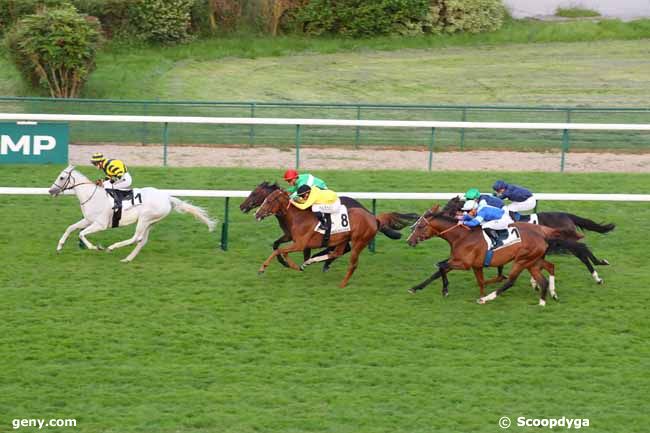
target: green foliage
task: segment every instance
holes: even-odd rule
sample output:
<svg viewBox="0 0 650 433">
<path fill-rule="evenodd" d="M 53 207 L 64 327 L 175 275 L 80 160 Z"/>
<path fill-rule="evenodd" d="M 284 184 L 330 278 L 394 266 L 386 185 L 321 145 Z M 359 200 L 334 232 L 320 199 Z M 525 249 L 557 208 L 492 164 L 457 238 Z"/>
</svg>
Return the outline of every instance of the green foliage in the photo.
<svg viewBox="0 0 650 433">
<path fill-rule="evenodd" d="M 163 43 L 172 43 L 183 42 L 189 38 L 190 23 L 190 11 L 193 4 L 194 0 L 135 0 L 130 9 L 130 25 L 136 38 L 150 42 Z"/>
<path fill-rule="evenodd" d="M 304 32 L 311 35 L 334 34 L 356 37 L 365 37 L 398 33 L 398 29 L 426 20 L 430 0 L 312 0 L 298 12 L 296 18 L 300 23 Z"/>
<path fill-rule="evenodd" d="M 569 18 L 592 17 L 597 17 L 601 15 L 598 12 L 590 9 L 575 7 L 571 8 L 558 8 L 555 14 L 556 16 Z"/>
<path fill-rule="evenodd" d="M 304 33 L 312 35 L 335 34 L 356 37 L 397 34 L 404 35 L 416 35 L 426 33 L 451 33 L 462 32 L 477 33 L 497 30 L 503 23 L 506 11 L 500 0 L 355 0 L 351 1 L 333 0 L 312 0 L 297 13 L 296 19 L 300 24 Z"/>
<path fill-rule="evenodd" d="M 505 8 L 500 0 L 432 0 L 430 10 L 432 15 L 433 29 L 433 33 L 455 33 L 459 32 L 472 33 L 491 32 L 497 30 L 502 26 L 506 12 Z"/>
<path fill-rule="evenodd" d="M 133 0 L 71 0 L 80 12 L 97 17 L 101 22 L 103 31 L 110 37 L 121 36 L 127 36 L 129 32 L 130 14 Z"/>
<path fill-rule="evenodd" d="M 50 8 L 57 7 L 69 3 L 68 0 L 0 0 L 0 34 L 4 33 L 15 23 L 24 16 L 36 13 L 49 7 Z"/>
<path fill-rule="evenodd" d="M 26 16 L 7 34 L 7 43 L 12 59 L 20 71 L 24 79 L 34 87 L 46 89 L 52 97 L 77 97 L 95 66 L 95 56 L 100 40 L 100 26 L 97 20 L 83 18 L 73 6 L 54 9 L 45 9 L 42 13 Z"/>
</svg>

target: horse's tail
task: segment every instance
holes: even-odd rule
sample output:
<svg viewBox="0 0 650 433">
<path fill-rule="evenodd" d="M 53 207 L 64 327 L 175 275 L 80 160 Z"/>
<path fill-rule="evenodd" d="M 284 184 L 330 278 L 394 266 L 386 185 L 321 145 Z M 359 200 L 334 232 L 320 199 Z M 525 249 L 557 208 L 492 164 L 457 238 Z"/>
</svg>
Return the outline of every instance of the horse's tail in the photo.
<svg viewBox="0 0 650 433">
<path fill-rule="evenodd" d="M 207 225 L 210 232 L 214 231 L 217 221 L 210 218 L 206 210 L 200 207 L 191 204 L 175 197 L 170 197 L 170 201 L 174 210 L 180 213 L 189 213 L 197 219 Z"/>
<path fill-rule="evenodd" d="M 597 223 L 592 220 L 585 218 L 583 218 L 573 214 L 567 213 L 566 215 L 573 221 L 576 226 L 583 230 L 594 231 L 600 233 L 607 233 L 611 231 L 616 227 L 614 223 L 605 224 L 601 224 Z"/>
<path fill-rule="evenodd" d="M 381 213 L 376 217 L 377 221 L 378 230 L 391 239 L 400 239 L 402 234 L 397 231 L 409 225 L 412 225 L 419 217 L 419 215 L 413 213 L 403 214 L 395 212 L 389 213 Z"/>
<path fill-rule="evenodd" d="M 552 239 L 561 238 L 562 236 L 562 231 L 557 229 L 542 225 L 538 227 L 542 230 L 544 237 L 547 241 Z"/>
<path fill-rule="evenodd" d="M 595 265 L 609 265 L 608 261 L 604 259 L 600 259 L 596 257 L 586 244 L 572 240 L 564 239 L 555 238 L 547 240 L 548 246 L 546 253 L 549 254 L 567 254 L 569 253 L 579 258 L 583 257 L 591 261 Z"/>
</svg>

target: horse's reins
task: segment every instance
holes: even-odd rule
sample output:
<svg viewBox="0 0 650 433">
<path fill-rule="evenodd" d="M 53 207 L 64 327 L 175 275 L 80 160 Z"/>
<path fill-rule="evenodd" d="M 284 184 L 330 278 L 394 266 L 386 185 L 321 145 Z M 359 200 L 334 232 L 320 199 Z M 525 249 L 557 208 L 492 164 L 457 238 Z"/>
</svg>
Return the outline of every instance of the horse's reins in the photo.
<svg viewBox="0 0 650 433">
<path fill-rule="evenodd" d="M 62 187 L 59 187 L 61 192 L 68 190 L 74 190 L 78 186 L 88 184 L 94 184 L 95 188 L 93 192 L 89 198 L 79 205 L 82 206 L 89 202 L 94 196 L 99 187 L 96 183 L 88 182 L 84 182 L 77 184 L 75 183 L 75 179 L 72 174 L 72 171 L 69 171 L 67 180 Z M 73 186 L 68 186 L 71 180 L 73 181 Z"/>
<path fill-rule="evenodd" d="M 435 234 L 433 235 L 438 237 L 441 236 L 446 233 L 451 231 L 460 226 L 467 230 L 470 230 L 470 228 L 462 224 L 454 224 L 454 225 L 442 231 Z M 427 218 L 423 216 L 424 220 L 428 223 L 426 224 L 430 226 L 433 224 Z M 433 229 L 436 231 L 438 230 Z"/>
</svg>

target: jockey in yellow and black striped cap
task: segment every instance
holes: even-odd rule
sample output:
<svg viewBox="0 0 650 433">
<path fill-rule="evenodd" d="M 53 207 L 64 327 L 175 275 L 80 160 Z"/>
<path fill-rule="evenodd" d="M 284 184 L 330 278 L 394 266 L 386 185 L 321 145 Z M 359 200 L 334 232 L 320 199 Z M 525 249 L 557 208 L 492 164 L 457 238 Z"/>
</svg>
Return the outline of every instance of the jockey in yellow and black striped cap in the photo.
<svg viewBox="0 0 650 433">
<path fill-rule="evenodd" d="M 127 168 L 123 161 L 116 159 L 108 159 L 101 153 L 93 153 L 91 160 L 92 164 L 105 173 L 106 177 L 102 181 L 104 188 L 109 189 L 113 189 L 125 191 L 131 190 L 131 186 L 132 180 Z"/>
</svg>

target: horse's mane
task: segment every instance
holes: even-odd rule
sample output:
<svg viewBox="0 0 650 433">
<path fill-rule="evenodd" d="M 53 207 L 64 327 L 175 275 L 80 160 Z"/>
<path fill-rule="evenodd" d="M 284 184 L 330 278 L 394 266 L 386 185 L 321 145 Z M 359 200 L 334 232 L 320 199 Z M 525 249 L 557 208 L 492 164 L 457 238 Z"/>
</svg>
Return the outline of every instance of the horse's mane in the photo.
<svg viewBox="0 0 650 433">
<path fill-rule="evenodd" d="M 457 219 L 447 214 L 444 210 L 440 211 L 433 212 L 429 211 L 425 212 L 424 217 L 427 218 L 432 218 L 441 219 L 445 221 L 450 222 L 456 223 Z"/>
<path fill-rule="evenodd" d="M 279 190 L 283 190 L 283 188 L 276 183 L 278 182 L 271 183 L 267 181 L 263 181 L 259 186 L 260 187 L 267 189 L 271 191 Z"/>
</svg>

